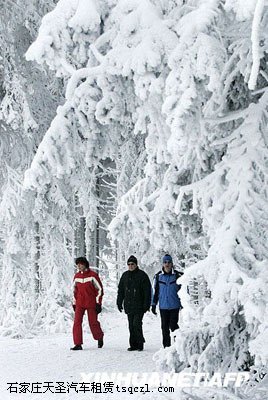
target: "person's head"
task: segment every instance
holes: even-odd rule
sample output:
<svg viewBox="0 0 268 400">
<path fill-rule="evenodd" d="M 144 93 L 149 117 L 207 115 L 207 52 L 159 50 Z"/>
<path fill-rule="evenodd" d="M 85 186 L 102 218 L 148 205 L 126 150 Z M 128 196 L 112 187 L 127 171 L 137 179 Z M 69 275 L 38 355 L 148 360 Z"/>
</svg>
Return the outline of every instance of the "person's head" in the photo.
<svg viewBox="0 0 268 400">
<path fill-rule="evenodd" d="M 75 263 L 79 271 L 82 272 L 88 269 L 89 269 L 89 264 L 88 260 L 84 257 L 78 257 L 77 259 L 76 257 Z"/>
<path fill-rule="evenodd" d="M 132 255 L 128 258 L 127 263 L 129 272 L 130 271 L 134 271 L 137 267 L 138 261 L 137 263 L 137 258 L 133 255 Z"/>
<path fill-rule="evenodd" d="M 162 260 L 163 264 L 163 266 L 164 272 L 169 273 L 171 272 L 173 264 L 172 259 L 172 258 L 169 254 L 165 254 L 165 255 Z"/>
</svg>

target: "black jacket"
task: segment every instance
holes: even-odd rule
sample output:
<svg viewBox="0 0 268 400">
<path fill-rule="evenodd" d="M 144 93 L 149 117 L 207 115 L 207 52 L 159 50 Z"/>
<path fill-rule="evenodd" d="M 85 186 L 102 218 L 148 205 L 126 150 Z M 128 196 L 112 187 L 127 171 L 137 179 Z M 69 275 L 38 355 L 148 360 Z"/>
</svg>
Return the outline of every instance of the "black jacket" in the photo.
<svg viewBox="0 0 268 400">
<path fill-rule="evenodd" d="M 120 280 L 118 288 L 117 305 L 120 309 L 124 304 L 124 309 L 127 314 L 132 313 L 136 313 L 145 312 L 150 309 L 151 297 L 151 284 L 148 275 L 137 267 L 134 271 L 128 271 L 124 272 Z"/>
</svg>

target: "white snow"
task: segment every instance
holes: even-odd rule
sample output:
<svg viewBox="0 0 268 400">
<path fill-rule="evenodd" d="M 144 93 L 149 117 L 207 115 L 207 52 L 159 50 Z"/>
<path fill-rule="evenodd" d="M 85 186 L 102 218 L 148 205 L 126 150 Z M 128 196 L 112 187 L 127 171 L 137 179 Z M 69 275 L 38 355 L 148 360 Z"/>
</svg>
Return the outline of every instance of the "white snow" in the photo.
<svg viewBox="0 0 268 400">
<path fill-rule="evenodd" d="M 194 0 L 187 2 L 171 0 L 144 0 L 59 0 L 54 10 L 43 18 L 37 39 L 26 53 L 26 58 L 46 65 L 65 80 L 66 98 L 42 140 L 24 145 L 24 132 L 28 135 L 37 128 L 20 79 L 11 78 L 4 87 L 6 94 L 0 108 L 0 115 L 12 129 L 19 129 L 19 121 L 25 121 L 17 145 L 7 130 L 2 143 L 3 164 L 14 160 L 19 164 L 18 153 L 30 153 L 17 171 L 19 178 L 12 179 L 10 171 L 0 200 L 0 262 L 1 283 L 0 332 L 17 337 L 42 328 L 51 335 L 21 340 L 2 339 L 4 380 L 77 380 L 82 371 L 150 371 L 162 366 L 170 371 L 188 368 L 199 371 L 231 371 L 266 366 L 268 358 L 267 329 L 268 304 L 267 277 L 267 119 L 268 91 L 262 80 L 266 77 L 264 53 L 268 51 L 264 33 L 267 11 L 265 0 Z M 72 264 L 79 245 L 88 251 L 98 242 L 93 237 L 101 225 L 108 231 L 111 218 L 110 231 L 114 244 L 115 263 L 120 268 L 129 254 L 137 254 L 142 266 L 152 277 L 164 252 L 172 254 L 174 261 L 185 265 L 181 294 L 185 317 L 174 348 L 159 353 L 155 363 L 151 359 L 161 342 L 160 323 L 151 315 L 145 316 L 147 342 L 145 353 L 127 353 L 128 335 L 126 316 L 106 313 L 102 317 L 106 332 L 104 349 L 98 350 L 95 343 L 88 339 L 84 352 L 72 354 L 69 350 L 72 335 L 65 335 L 71 311 L 69 305 Z M 191 281 L 206 282 L 211 296 L 195 308 L 186 290 Z M 33 158 L 31 166 L 25 176 L 25 193 L 20 183 L 21 176 Z M 248 93 L 246 82 L 251 90 L 258 83 L 255 93 Z M 12 157 L 6 155 L 11 149 Z M 38 396 L 56 398 L 60 396 Z"/>
<path fill-rule="evenodd" d="M 102 394 L 98 393 L 90 394 L 70 392 L 70 394 L 56 393 L 30 394 L 9 393 L 7 383 L 38 382 L 42 383 L 46 381 L 57 382 L 81 382 L 84 376 L 93 372 L 105 372 L 109 374 L 121 371 L 124 375 L 128 372 L 148 372 L 157 371 L 153 358 L 154 353 L 158 351 L 161 346 L 161 338 L 160 317 L 147 313 L 144 317 L 144 324 L 145 348 L 143 352 L 128 352 L 128 333 L 127 318 L 126 314 L 104 312 L 100 318 L 104 333 L 104 346 L 101 350 L 97 348 L 97 343 L 89 332 L 87 321 L 85 315 L 83 328 L 84 336 L 83 351 L 70 351 L 72 344 L 72 334 L 58 334 L 42 336 L 18 340 L 7 338 L 0 338 L 1 353 L 0 358 L 0 368 L 1 372 L 0 383 L 0 400 L 42 399 L 46 400 L 59 399 L 103 399 L 109 398 L 109 393 Z M 112 393 L 111 398 L 120 398 L 120 393 Z M 128 394 L 131 399 L 140 398 L 133 395 Z M 147 394 L 145 398 L 154 398 Z"/>
<path fill-rule="evenodd" d="M 252 46 L 252 57 L 253 61 L 251 73 L 250 78 L 248 83 L 249 89 L 253 90 L 255 88 L 258 76 L 260 64 L 260 53 L 259 49 L 260 33 L 260 27 L 263 11 L 264 5 L 264 1 L 262 0 L 258 0 L 255 10 L 254 15 L 252 26 L 252 32 L 251 36 Z"/>
<path fill-rule="evenodd" d="M 80 28 L 85 31 L 89 30 L 93 30 L 97 28 L 99 26 L 100 22 L 100 16 L 97 11 L 95 2 L 91 0 L 80 0 L 76 11 L 74 15 L 70 20 L 68 25 L 72 28 L 74 29 L 78 29 Z"/>
<path fill-rule="evenodd" d="M 226 0 L 224 7 L 227 11 L 233 10 L 236 14 L 236 16 L 237 20 L 242 21 L 247 19 L 251 17 L 254 12 L 254 9 L 256 5 L 257 1 L 258 0 Z"/>
</svg>

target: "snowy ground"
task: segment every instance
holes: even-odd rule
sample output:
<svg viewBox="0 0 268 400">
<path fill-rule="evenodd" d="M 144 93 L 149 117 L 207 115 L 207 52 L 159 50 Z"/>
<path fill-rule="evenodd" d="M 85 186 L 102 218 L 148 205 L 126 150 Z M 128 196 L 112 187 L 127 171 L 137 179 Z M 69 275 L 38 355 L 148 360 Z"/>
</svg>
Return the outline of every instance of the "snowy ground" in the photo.
<svg viewBox="0 0 268 400">
<path fill-rule="evenodd" d="M 135 373 L 139 374 L 146 373 L 151 376 L 153 372 L 158 373 L 153 357 L 161 347 L 160 317 L 147 313 L 144 318 L 144 335 L 146 340 L 144 352 L 128 352 L 128 333 L 127 318 L 125 314 L 107 312 L 101 314 L 101 323 L 105 333 L 105 346 L 101 349 L 97 349 L 97 344 L 90 334 L 85 317 L 84 326 L 84 350 L 76 352 L 69 351 L 72 344 L 72 334 L 58 334 L 19 340 L 4 338 L 0 339 L 0 400 L 29 400 L 33 399 L 42 400 L 118 400 L 187 400 L 192 399 L 205 400 L 211 398 L 216 400 L 223 399 L 222 392 L 217 391 L 210 398 L 211 392 L 206 388 L 181 388 L 174 386 L 174 393 L 158 392 L 158 386 L 150 386 L 147 393 L 143 382 L 137 381 L 129 385 L 123 381 L 118 392 L 112 374 L 120 373 L 126 378 L 128 373 Z M 114 386 L 110 390 L 105 387 L 98 377 L 92 378 L 92 373 L 106 373 L 108 378 L 104 382 L 113 382 Z M 265 388 L 263 388 L 259 395 L 253 390 L 254 396 L 242 396 L 243 399 L 258 400 L 267 399 L 264 394 Z M 19 393 L 24 382 L 36 393 Z M 67 383 L 77 384 L 78 393 L 72 388 L 67 392 Z M 18 383 L 12 387 L 17 389 L 17 393 L 8 391 L 8 383 Z M 87 382 L 89 391 L 81 391 L 81 382 Z M 45 382 L 50 382 L 55 387 L 45 392 Z M 144 387 L 144 392 L 131 392 L 135 386 L 139 388 Z M 99 386 L 93 392 L 91 382 L 96 382 Z M 230 393 L 224 399 L 239 399 Z M 63 386 L 62 393 L 60 393 L 60 381 Z M 122 392 L 123 384 L 126 388 L 127 392 Z"/>
<path fill-rule="evenodd" d="M 69 351 L 73 341 L 71 334 L 59 334 L 20 340 L 8 339 L 1 339 L 0 368 L 1 372 L 0 381 L 0 400 L 41 399 L 45 400 L 58 399 L 83 399 L 87 400 L 115 398 L 134 399 L 143 398 L 147 399 L 166 398 L 178 398 L 178 394 L 174 397 L 152 393 L 97 393 L 76 393 L 73 389 L 69 393 L 37 393 L 45 390 L 36 388 L 34 393 L 9 393 L 7 383 L 36 383 L 53 382 L 55 386 L 57 382 L 73 382 L 90 381 L 81 378 L 86 374 L 93 372 L 105 372 L 109 373 L 118 372 L 125 374 L 129 372 L 148 372 L 157 371 L 152 357 L 161 346 L 160 318 L 147 313 L 144 318 L 144 335 L 146 339 L 144 352 L 127 352 L 128 342 L 128 331 L 126 314 L 108 313 L 101 316 L 101 322 L 105 331 L 105 346 L 101 349 L 97 348 L 96 343 L 88 332 L 88 327 L 84 322 L 84 332 L 87 331 L 84 337 L 84 350 L 76 352 Z M 19 392 L 19 386 L 15 384 L 17 388 Z"/>
</svg>

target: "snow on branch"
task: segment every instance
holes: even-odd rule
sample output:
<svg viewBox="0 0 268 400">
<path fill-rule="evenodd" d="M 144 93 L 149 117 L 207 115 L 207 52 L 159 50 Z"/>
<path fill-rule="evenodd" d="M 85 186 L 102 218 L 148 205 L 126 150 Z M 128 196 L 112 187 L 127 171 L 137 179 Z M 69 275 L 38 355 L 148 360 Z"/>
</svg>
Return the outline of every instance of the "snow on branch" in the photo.
<svg viewBox="0 0 268 400">
<path fill-rule="evenodd" d="M 88 61 L 88 53 L 90 45 L 100 34 L 101 17 L 98 2 L 94 0 L 59 0 L 54 10 L 49 13 L 43 18 L 37 39 L 29 48 L 26 54 L 26 60 L 34 60 L 41 64 L 46 63 L 50 69 L 56 70 L 57 76 L 69 77 L 78 69 L 87 65 Z"/>
<path fill-rule="evenodd" d="M 249 89 L 254 90 L 256 85 L 260 64 L 260 54 L 259 50 L 260 42 L 260 28 L 262 15 L 265 3 L 265 1 L 263 0 L 257 0 L 257 2 L 254 14 L 252 25 L 251 42 L 252 40 L 252 67 L 248 84 Z"/>
</svg>

